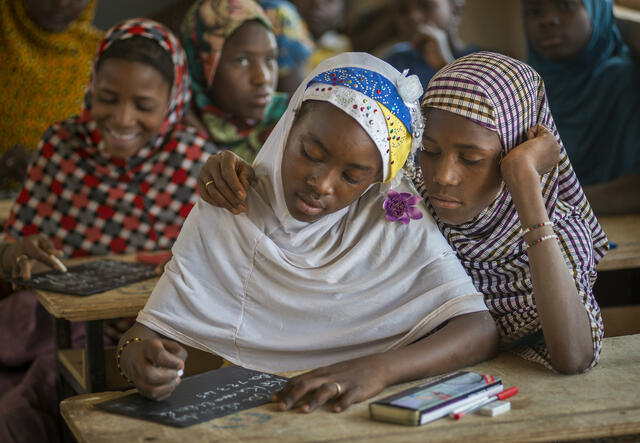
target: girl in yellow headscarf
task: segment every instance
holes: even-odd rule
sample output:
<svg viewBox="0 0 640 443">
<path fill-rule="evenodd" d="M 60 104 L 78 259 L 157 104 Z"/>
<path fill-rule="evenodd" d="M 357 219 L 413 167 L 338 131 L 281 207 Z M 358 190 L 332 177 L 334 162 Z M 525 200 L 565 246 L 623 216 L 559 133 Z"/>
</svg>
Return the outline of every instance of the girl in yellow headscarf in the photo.
<svg viewBox="0 0 640 443">
<path fill-rule="evenodd" d="M 54 122 L 80 112 L 93 58 L 102 34 L 91 25 L 95 7 L 95 0 L 71 0 L 64 9 L 51 0 L 3 0 L 0 4 L 0 60 L 0 80 L 3 86 L 0 90 L 0 101 L 4 104 L 0 123 L 0 152 L 3 156 L 0 167 L 10 173 L 15 171 L 16 158 L 34 151 L 44 131 Z M 10 156 L 3 155 L 12 147 Z M 15 149 L 16 144 L 25 149 Z"/>
</svg>

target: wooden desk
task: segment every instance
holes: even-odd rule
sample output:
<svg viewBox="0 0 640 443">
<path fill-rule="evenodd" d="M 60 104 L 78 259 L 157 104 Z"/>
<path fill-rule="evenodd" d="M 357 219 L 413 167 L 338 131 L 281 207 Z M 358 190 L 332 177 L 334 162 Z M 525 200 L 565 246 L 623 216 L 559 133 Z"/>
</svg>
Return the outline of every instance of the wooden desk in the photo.
<svg viewBox="0 0 640 443">
<path fill-rule="evenodd" d="M 555 374 L 538 365 L 524 361 L 514 355 L 505 353 L 493 360 L 470 368 L 502 377 L 506 387 L 517 385 L 521 392 L 511 399 L 512 412 L 493 418 L 471 415 L 457 422 L 445 418 L 418 428 L 376 422 L 369 419 L 368 408 L 369 401 L 353 406 L 344 413 L 337 414 L 322 410 L 309 414 L 275 411 L 273 405 L 267 405 L 186 428 L 181 429 L 100 411 L 92 405 L 125 394 L 110 392 L 69 398 L 61 403 L 62 416 L 79 442 L 152 441 L 156 442 L 185 441 L 388 441 L 398 442 L 433 441 L 537 441 L 581 439 L 640 434 L 640 335 L 606 338 L 600 364 L 585 375 L 565 376 Z M 409 386 L 415 382 L 386 389 L 379 397 L 385 396 Z"/>
<path fill-rule="evenodd" d="M 39 290 L 35 290 L 37 298 L 44 308 L 54 317 L 56 349 L 62 385 L 60 394 L 61 398 L 78 393 L 93 392 L 126 387 L 127 385 L 116 370 L 115 361 L 115 347 L 105 349 L 103 338 L 103 320 L 126 317 L 135 317 L 140 309 L 144 306 L 158 278 L 154 278 L 91 296 L 81 297 Z M 71 349 L 71 341 L 70 322 L 85 322 L 85 349 Z M 100 259 L 105 257 L 94 257 L 81 259 L 67 260 L 67 264 L 71 265 Z M 125 261 L 134 262 L 134 255 L 109 257 Z M 70 392 L 65 382 L 72 388 L 74 392 Z"/>
<path fill-rule="evenodd" d="M 640 214 L 634 215 L 612 216 L 607 216 L 597 217 L 610 242 L 617 244 L 617 248 L 609 250 L 598 266 L 597 270 L 601 271 L 625 269 L 636 268 L 640 268 Z"/>
</svg>

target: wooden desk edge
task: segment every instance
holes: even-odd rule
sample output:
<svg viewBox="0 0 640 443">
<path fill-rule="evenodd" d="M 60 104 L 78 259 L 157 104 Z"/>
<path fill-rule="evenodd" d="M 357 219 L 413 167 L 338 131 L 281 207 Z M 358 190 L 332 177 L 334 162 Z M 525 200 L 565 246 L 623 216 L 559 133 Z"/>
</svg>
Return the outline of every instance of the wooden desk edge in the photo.
<svg viewBox="0 0 640 443">
<path fill-rule="evenodd" d="M 420 431 L 430 432 L 433 439 L 451 441 L 451 432 L 463 440 L 475 439 L 479 441 L 538 441 L 586 439 L 640 434 L 640 404 L 635 400 L 620 405 L 614 398 L 601 404 L 593 401 L 585 403 L 591 406 L 580 411 L 574 410 L 569 399 L 565 396 L 567 408 L 551 410 L 532 415 L 525 407 L 531 403 L 532 398 L 515 397 L 513 412 L 495 420 L 472 416 L 454 426 L 444 423 L 431 429 L 397 426 L 371 421 L 368 417 L 367 406 L 370 402 L 424 381 L 424 379 L 388 388 L 377 396 L 362 403 L 339 415 L 318 411 L 322 416 L 317 423 L 336 427 L 336 433 L 324 440 L 352 440 L 414 442 Z M 608 377 L 615 376 L 616 386 L 635 398 L 635 393 L 628 388 L 630 382 L 640 377 L 636 364 L 640 349 L 640 335 L 606 338 L 601 364 Z M 135 391 L 107 392 L 77 396 L 67 399 L 60 404 L 61 414 L 78 440 L 88 441 L 97 436 L 92 430 L 95 423 L 104 423 L 106 413 L 95 408 L 96 403 L 113 399 Z M 515 364 L 530 375 L 540 374 L 540 381 L 553 380 L 552 387 L 564 386 L 566 381 L 572 380 L 573 388 L 585 392 L 580 385 L 588 381 L 581 377 L 595 377 L 597 372 L 589 372 L 583 376 L 567 378 L 545 372 L 533 363 L 527 362 L 510 353 L 502 353 L 494 359 L 469 368 L 490 373 L 492 367 L 503 376 Z M 132 417 L 119 416 L 113 423 L 120 423 L 120 433 L 116 432 L 113 438 L 120 438 L 123 430 L 128 434 L 134 430 L 146 430 L 139 435 L 159 437 L 159 442 L 193 435 L 202 437 L 203 432 L 198 430 L 192 435 L 189 431 L 155 423 Z M 318 440 L 318 436 L 308 431 L 312 422 L 300 424 L 300 420 L 307 420 L 305 413 L 276 418 L 278 427 L 293 422 L 291 432 L 296 432 L 299 437 Z M 369 428 L 369 421 L 374 430 L 359 435 L 347 430 L 340 430 L 341 425 L 351 423 L 362 431 Z M 219 437 L 255 438 L 257 434 L 251 432 L 236 434 L 232 430 L 225 434 L 214 434 Z M 631 378 L 625 381 L 619 379 L 622 372 Z M 623 366 L 633 368 L 631 372 L 621 368 L 621 358 L 624 362 Z M 114 440 L 108 435 L 99 440 L 104 442 Z M 600 383 L 600 389 L 609 389 L 607 383 Z M 279 437 L 275 435 L 262 435 L 266 439 Z M 546 405 L 546 400 L 542 399 L 538 406 Z M 590 399 L 604 399 L 593 394 Z M 514 375 L 513 383 L 521 381 Z"/>
<path fill-rule="evenodd" d="M 140 303 L 133 306 L 117 308 L 118 309 L 95 309 L 88 313 L 83 312 L 79 313 L 63 309 L 50 303 L 45 298 L 44 300 L 38 291 L 34 291 L 39 301 L 47 311 L 50 314 L 56 318 L 61 318 L 73 322 L 104 320 L 115 318 L 123 318 L 136 317 L 138 313 L 144 306 L 148 297 L 148 296 Z"/>
<path fill-rule="evenodd" d="M 598 272 L 604 271 L 608 271 L 630 269 L 640 268 L 640 256 L 633 258 L 617 257 L 607 260 L 606 261 L 606 255 L 596 268 Z"/>
<path fill-rule="evenodd" d="M 91 402 L 91 400 L 96 400 L 96 394 L 83 394 L 68 398 L 60 402 L 60 414 L 78 442 L 82 442 L 87 441 L 82 436 L 81 430 L 78 427 L 72 416 L 72 410 L 75 403 L 82 402 Z M 107 398 L 100 398 L 100 401 L 105 401 L 122 396 L 126 395 L 134 391 L 133 390 L 122 392 L 110 392 L 98 394 Z M 93 402 L 90 406 L 94 407 Z"/>
<path fill-rule="evenodd" d="M 613 410 L 606 408 L 601 410 L 597 410 L 575 414 L 567 413 L 568 422 L 572 422 L 576 425 L 570 430 L 570 434 L 562 434 L 562 430 L 572 423 L 565 422 L 560 425 L 548 426 L 548 417 L 542 417 L 532 420 L 521 420 L 495 424 L 495 431 L 507 431 L 504 436 L 502 432 L 487 436 L 475 435 L 480 441 L 505 442 L 520 441 L 524 442 L 547 441 L 565 441 L 634 435 L 640 434 L 640 421 L 621 423 L 615 419 L 635 411 L 640 412 L 640 408 L 631 410 Z M 61 415 L 78 441 L 89 443 L 76 423 L 78 415 L 91 414 L 95 412 L 95 404 L 107 401 L 130 394 L 135 390 L 130 390 L 125 392 L 105 392 L 97 394 L 85 394 L 64 400 L 60 404 Z M 380 440 L 371 436 L 362 436 L 369 441 L 414 441 L 417 437 L 414 430 L 423 428 L 417 427 L 408 427 L 372 421 L 373 424 L 386 426 L 379 436 Z M 161 428 L 176 429 L 168 425 L 149 422 L 143 419 L 135 417 L 122 416 L 122 420 L 134 420 L 140 422 L 141 426 L 147 425 Z M 520 427 L 525 422 L 528 426 L 528 432 L 521 432 L 515 437 L 513 430 L 508 432 L 507 428 Z M 464 427 L 493 427 L 491 422 L 472 424 L 464 423 Z M 355 438 L 352 434 L 328 438 L 328 442 Z M 597 423 L 605 419 L 612 423 L 604 429 Z M 440 428 L 433 431 L 434 435 L 441 434 L 444 430 Z M 270 440 L 265 435 L 265 442 Z M 190 428 L 180 428 L 184 431 Z M 109 415 L 108 412 L 98 411 Z M 82 409 L 77 408 L 81 405 Z"/>
</svg>

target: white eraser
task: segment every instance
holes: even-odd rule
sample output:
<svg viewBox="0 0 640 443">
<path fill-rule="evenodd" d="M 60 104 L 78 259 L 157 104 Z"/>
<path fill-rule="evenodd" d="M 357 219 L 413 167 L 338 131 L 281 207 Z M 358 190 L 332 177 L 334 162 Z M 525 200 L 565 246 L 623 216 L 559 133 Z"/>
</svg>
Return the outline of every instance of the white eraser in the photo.
<svg viewBox="0 0 640 443">
<path fill-rule="evenodd" d="M 479 409 L 478 409 L 477 413 L 482 415 L 494 417 L 510 411 L 511 407 L 511 403 L 508 401 L 496 401 L 486 405 Z"/>
<path fill-rule="evenodd" d="M 185 370 L 181 369 L 177 371 L 177 373 L 179 377 L 183 377 L 184 373 L 184 371 Z"/>
</svg>

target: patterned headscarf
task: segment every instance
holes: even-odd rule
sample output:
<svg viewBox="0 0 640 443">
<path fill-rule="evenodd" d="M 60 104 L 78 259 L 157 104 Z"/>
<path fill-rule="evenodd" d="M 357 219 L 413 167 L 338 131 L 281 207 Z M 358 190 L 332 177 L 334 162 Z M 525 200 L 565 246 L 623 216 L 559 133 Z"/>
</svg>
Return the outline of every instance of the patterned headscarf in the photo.
<svg viewBox="0 0 640 443">
<path fill-rule="evenodd" d="M 272 25 L 262 9 L 254 0 L 199 0 L 187 11 L 182 25 L 183 45 L 187 54 L 195 105 L 204 123 L 214 142 L 221 148 L 229 149 L 248 161 L 252 161 L 271 130 L 286 109 L 286 95 L 275 93 L 265 112 L 265 117 L 262 122 L 230 115 L 217 107 L 207 95 L 207 90 L 211 87 L 226 39 L 246 21 L 256 20 L 273 32 Z"/>
<path fill-rule="evenodd" d="M 593 337 L 594 355 L 593 365 L 597 362 L 603 335 L 602 319 L 592 289 L 596 276 L 596 266 L 607 250 L 607 240 L 587 201 L 567 156 L 550 112 L 542 79 L 530 66 L 506 56 L 485 52 L 480 52 L 457 60 L 441 70 L 431 81 L 423 99 L 422 107 L 441 109 L 464 117 L 498 134 L 505 154 L 526 140 L 526 131 L 537 124 L 543 124 L 554 134 L 562 149 L 561 159 L 558 165 L 541 179 L 543 198 L 566 261 L 574 278 L 578 293 L 590 320 Z M 515 206 L 506 186 L 492 204 L 470 221 L 461 225 L 449 225 L 439 220 L 427 197 L 421 171 L 416 167 L 415 184 L 424 196 L 428 207 L 446 238 L 453 247 L 476 286 L 484 295 L 488 307 L 496 321 L 503 345 L 518 347 L 525 357 L 535 360 L 549 367 L 549 355 L 540 333 L 541 329 L 535 305 L 527 252 L 520 232 L 521 226 Z"/>
<path fill-rule="evenodd" d="M 285 0 L 257 0 L 272 23 L 276 37 L 278 48 L 278 55 L 279 77 L 287 75 L 295 68 L 299 66 L 306 66 L 308 60 L 314 49 L 314 44 L 313 39 L 304 21 L 293 4 L 289 1 Z"/>
<path fill-rule="evenodd" d="M 80 112 L 83 97 L 91 66 L 91 62 L 102 35 L 92 24 L 96 1 L 91 0 L 81 15 L 61 33 L 46 32 L 29 18 L 23 0 L 2 0 L 0 4 L 0 77 L 2 84 L 0 91 L 0 101 L 2 105 L 2 117 L 0 121 L 0 154 L 14 144 L 21 144 L 30 151 L 34 151 L 42 134 L 51 123 Z"/>
<path fill-rule="evenodd" d="M 87 90 L 83 114 L 53 125 L 45 132 L 28 173 L 27 180 L 16 201 L 6 227 L 11 236 L 20 237 L 39 233 L 49 238 L 68 256 L 98 255 L 170 248 L 177 236 L 182 223 L 197 199 L 196 178 L 207 156 L 205 152 L 214 152 L 213 146 L 194 130 L 178 124 L 188 104 L 189 94 L 186 58 L 177 39 L 161 25 L 146 19 L 131 19 L 111 29 L 100 46 L 94 62 L 93 78 L 100 55 L 114 42 L 137 36 L 152 39 L 171 54 L 174 67 L 174 81 L 171 90 L 169 111 L 158 135 L 127 160 L 110 157 L 103 149 L 100 135 L 91 114 L 92 84 Z"/>
</svg>

